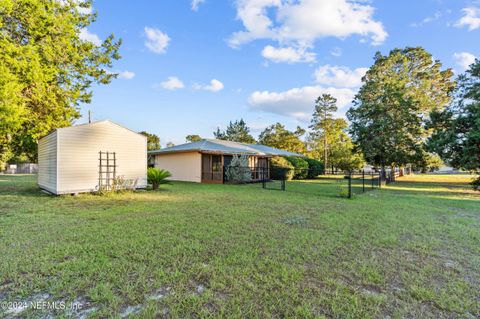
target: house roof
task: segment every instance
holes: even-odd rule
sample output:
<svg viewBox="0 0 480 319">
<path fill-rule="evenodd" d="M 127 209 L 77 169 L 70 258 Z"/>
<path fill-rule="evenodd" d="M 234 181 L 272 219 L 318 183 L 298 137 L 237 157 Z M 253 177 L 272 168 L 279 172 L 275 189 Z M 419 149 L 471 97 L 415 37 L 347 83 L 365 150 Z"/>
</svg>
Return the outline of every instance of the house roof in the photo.
<svg viewBox="0 0 480 319">
<path fill-rule="evenodd" d="M 205 139 L 200 141 L 182 144 L 158 150 L 149 151 L 148 154 L 153 155 L 169 154 L 173 153 L 188 152 L 194 151 L 203 152 L 224 154 L 241 155 L 273 156 L 290 156 L 303 157 L 303 155 L 286 151 L 263 145 L 257 144 L 248 144 L 230 141 L 211 139 Z"/>
</svg>

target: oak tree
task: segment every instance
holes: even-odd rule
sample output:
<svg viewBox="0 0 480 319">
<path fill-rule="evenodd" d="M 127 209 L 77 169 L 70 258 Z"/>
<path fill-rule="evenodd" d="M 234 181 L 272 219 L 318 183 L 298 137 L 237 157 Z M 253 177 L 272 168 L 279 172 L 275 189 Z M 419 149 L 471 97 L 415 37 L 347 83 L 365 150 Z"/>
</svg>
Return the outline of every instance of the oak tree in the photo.
<svg viewBox="0 0 480 319">
<path fill-rule="evenodd" d="M 476 61 L 465 74 L 459 77 L 459 84 L 456 94 L 455 100 L 445 110 L 432 112 L 431 119 L 429 127 L 435 130 L 428 142 L 430 150 L 436 152 L 448 164 L 456 168 L 463 169 L 480 175 L 480 59 Z M 475 189 L 480 189 L 480 177 L 472 183 Z"/>
<path fill-rule="evenodd" d="M 101 43 L 93 43 L 82 39 L 81 34 L 97 17 L 96 13 L 90 13 L 91 0 L 0 0 L 0 165 L 14 155 L 23 156 L 31 161 L 36 160 L 36 144 L 39 138 L 57 128 L 71 125 L 74 120 L 80 117 L 79 109 L 80 103 L 90 103 L 92 95 L 90 88 L 93 83 L 107 84 L 117 75 L 108 71 L 112 65 L 112 61 L 120 58 L 118 52 L 121 42 L 116 40 L 112 34 Z"/>
<path fill-rule="evenodd" d="M 265 145 L 295 153 L 305 154 L 306 150 L 305 142 L 300 139 L 305 134 L 305 130 L 299 127 L 293 132 L 286 129 L 285 126 L 279 123 L 276 123 L 266 128 L 259 136 L 259 143 Z"/>
<path fill-rule="evenodd" d="M 421 47 L 408 47 L 404 49 L 394 49 L 387 56 L 377 53 L 374 64 L 367 72 L 362 80 L 363 84 L 355 98 L 353 107 L 347 112 L 347 116 L 351 123 L 350 131 L 353 141 L 362 152 L 369 163 L 383 167 L 388 166 L 400 166 L 412 163 L 423 163 L 428 153 L 425 146 L 425 141 L 431 133 L 425 125 L 430 113 L 435 110 L 443 110 L 451 101 L 455 83 L 452 79 L 453 73 L 451 69 L 442 70 L 442 64 Z"/>
</svg>

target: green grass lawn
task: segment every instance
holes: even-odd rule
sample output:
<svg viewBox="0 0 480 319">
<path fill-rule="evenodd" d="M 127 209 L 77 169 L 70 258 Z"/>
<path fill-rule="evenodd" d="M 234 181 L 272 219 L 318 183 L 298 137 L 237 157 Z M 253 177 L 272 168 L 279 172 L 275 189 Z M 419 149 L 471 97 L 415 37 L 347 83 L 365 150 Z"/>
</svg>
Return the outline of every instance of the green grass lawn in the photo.
<svg viewBox="0 0 480 319">
<path fill-rule="evenodd" d="M 289 318 L 480 318 L 480 197 L 468 188 L 469 176 L 408 176 L 387 187 L 356 196 L 351 200 L 338 197 L 338 185 L 324 181 L 288 182 L 286 192 L 262 189 L 260 184 L 246 185 L 212 185 L 181 183 L 165 186 L 160 191 L 116 194 L 105 196 L 86 195 L 53 197 L 39 192 L 33 176 L 0 176 L 0 301 L 41 301 L 74 303 L 82 308 L 64 310 L 0 309 L 0 317 L 20 316 L 25 318 L 64 317 L 125 317 L 154 318 L 158 317 Z"/>
</svg>

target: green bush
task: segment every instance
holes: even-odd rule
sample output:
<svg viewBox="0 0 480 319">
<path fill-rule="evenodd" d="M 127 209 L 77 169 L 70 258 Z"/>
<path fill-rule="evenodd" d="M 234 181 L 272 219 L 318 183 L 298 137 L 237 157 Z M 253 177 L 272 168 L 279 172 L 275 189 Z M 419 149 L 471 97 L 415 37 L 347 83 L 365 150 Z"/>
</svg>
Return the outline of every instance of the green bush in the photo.
<svg viewBox="0 0 480 319">
<path fill-rule="evenodd" d="M 316 178 L 319 175 L 323 174 L 324 170 L 324 166 L 322 162 L 318 160 L 310 158 L 304 158 L 304 159 L 308 164 L 309 172 L 308 170 L 307 178 L 310 179 Z"/>
<path fill-rule="evenodd" d="M 294 174 L 294 166 L 288 161 L 285 158 L 281 157 L 273 157 L 271 160 L 271 164 L 270 177 L 271 179 L 280 180 L 290 180 L 293 178 Z"/>
<path fill-rule="evenodd" d="M 472 185 L 473 189 L 477 191 L 480 191 L 480 177 L 479 177 L 475 179 L 469 184 Z"/>
<path fill-rule="evenodd" d="M 290 157 L 285 157 L 286 160 L 292 164 L 295 170 L 293 179 L 306 179 L 308 174 L 308 170 L 309 166 L 307 161 L 303 158 L 299 157 L 289 156 Z"/>
<path fill-rule="evenodd" d="M 148 168 L 147 173 L 147 177 L 148 183 L 152 185 L 152 190 L 157 190 L 161 184 L 166 184 L 170 182 L 166 178 L 171 177 L 171 173 L 166 170 L 154 168 Z"/>
</svg>

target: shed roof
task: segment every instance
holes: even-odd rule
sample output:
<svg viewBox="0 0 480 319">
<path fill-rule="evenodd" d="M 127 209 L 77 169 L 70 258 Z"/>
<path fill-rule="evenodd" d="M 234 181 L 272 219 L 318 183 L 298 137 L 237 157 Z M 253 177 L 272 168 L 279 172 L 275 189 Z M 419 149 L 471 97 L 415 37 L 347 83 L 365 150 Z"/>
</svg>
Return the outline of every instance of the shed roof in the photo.
<svg viewBox="0 0 480 319">
<path fill-rule="evenodd" d="M 57 131 L 62 130 L 69 130 L 79 128 L 77 127 L 91 126 L 99 124 L 106 123 L 111 124 L 136 134 L 141 136 L 146 139 L 148 138 L 144 135 L 134 131 L 124 126 L 107 119 L 108 120 L 104 120 L 96 121 L 90 123 L 86 123 L 69 126 L 58 128 L 50 132 L 45 136 L 42 137 L 38 140 L 40 140 L 52 134 Z"/>
<path fill-rule="evenodd" d="M 290 156 L 303 157 L 303 155 L 282 150 L 264 145 L 256 144 L 248 144 L 230 141 L 211 139 L 205 139 L 200 141 L 182 144 L 158 150 L 149 151 L 148 153 L 152 155 L 170 154 L 172 153 L 189 152 L 193 151 L 225 154 L 238 155 L 246 155 L 269 156 Z"/>
</svg>

